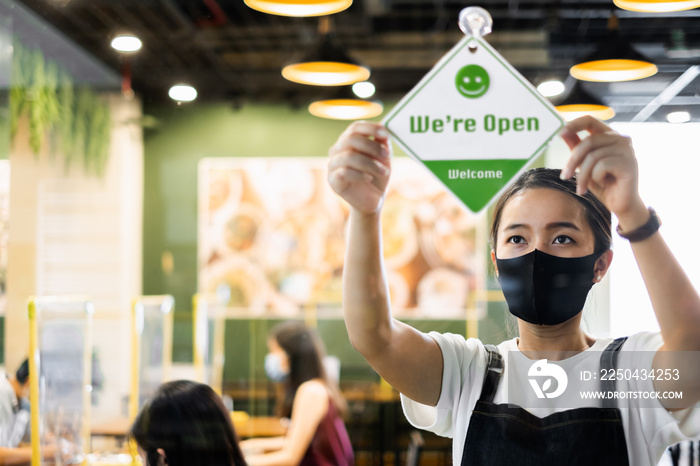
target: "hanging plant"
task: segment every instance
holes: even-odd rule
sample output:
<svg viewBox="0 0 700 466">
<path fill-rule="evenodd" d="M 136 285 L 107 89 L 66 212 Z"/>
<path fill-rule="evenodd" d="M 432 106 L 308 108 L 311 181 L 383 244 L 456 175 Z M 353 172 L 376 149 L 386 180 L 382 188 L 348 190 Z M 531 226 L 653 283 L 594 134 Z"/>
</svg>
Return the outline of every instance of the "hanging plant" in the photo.
<svg viewBox="0 0 700 466">
<path fill-rule="evenodd" d="M 73 130 L 75 98 L 73 84 L 72 80 L 67 72 L 59 70 L 58 105 L 59 117 L 57 130 L 61 143 L 61 149 L 66 160 L 66 164 L 69 165 L 69 160 L 74 151 L 75 143 Z"/>
<path fill-rule="evenodd" d="M 29 144 L 37 157 L 48 136 L 50 141 L 49 152 L 53 155 L 58 149 L 63 153 L 65 166 L 68 170 L 74 161 L 81 161 L 86 172 L 98 175 L 102 175 L 107 164 L 111 131 L 110 115 L 108 105 L 93 91 L 87 88 L 82 88 L 76 93 L 72 77 L 56 63 L 45 58 L 39 49 L 27 49 L 14 40 L 12 78 L 10 93 L 11 123 L 11 135 L 14 141 L 20 119 L 26 115 L 29 122 Z"/>
<path fill-rule="evenodd" d="M 108 108 L 104 105 L 97 105 L 91 114 L 91 118 L 89 122 L 88 135 L 85 150 L 85 167 L 88 172 L 92 170 L 98 175 L 103 175 L 105 169 L 108 161 L 110 134 L 110 117 Z"/>
<path fill-rule="evenodd" d="M 89 90 L 83 88 L 78 91 L 77 99 L 74 111 L 73 133 L 74 147 L 72 156 L 84 162 L 84 167 L 86 170 L 90 167 L 86 155 L 86 150 L 88 133 L 89 117 L 93 101 L 92 96 Z"/>
<path fill-rule="evenodd" d="M 10 110 L 11 114 L 10 123 L 10 128 L 11 140 L 14 140 L 18 129 L 19 117 L 24 114 L 26 107 L 26 79 L 24 75 L 26 68 L 23 64 L 25 54 L 27 53 L 25 48 L 15 41 L 13 49 L 13 62 L 11 74 L 11 82 L 15 84 L 10 87 Z"/>
<path fill-rule="evenodd" d="M 45 80 L 45 64 L 43 55 L 40 50 L 36 49 L 31 52 L 31 69 L 26 98 L 28 103 L 29 119 L 29 136 L 30 146 L 36 155 L 38 155 L 50 124 L 46 110 L 46 104 L 44 100 L 45 94 L 42 90 L 46 87 Z"/>
<path fill-rule="evenodd" d="M 45 72 L 44 86 L 40 91 L 40 100 L 46 123 L 52 130 L 50 134 L 50 155 L 55 155 L 56 151 L 56 146 L 55 142 L 57 130 L 57 126 L 60 116 L 58 94 L 58 68 L 54 61 L 46 61 L 44 70 Z"/>
</svg>

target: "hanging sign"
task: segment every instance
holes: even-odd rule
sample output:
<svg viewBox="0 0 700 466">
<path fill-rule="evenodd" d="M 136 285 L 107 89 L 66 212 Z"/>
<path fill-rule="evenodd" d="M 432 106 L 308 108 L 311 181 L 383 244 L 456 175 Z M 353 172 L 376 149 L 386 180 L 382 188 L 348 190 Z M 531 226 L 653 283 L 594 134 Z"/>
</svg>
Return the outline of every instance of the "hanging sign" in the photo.
<svg viewBox="0 0 700 466">
<path fill-rule="evenodd" d="M 467 35 L 435 65 L 433 69 L 399 102 L 383 121 L 395 140 L 409 155 L 423 164 L 472 212 L 480 211 L 534 158 L 540 153 L 563 126 L 563 120 L 551 104 L 495 50 L 478 35 Z"/>
</svg>

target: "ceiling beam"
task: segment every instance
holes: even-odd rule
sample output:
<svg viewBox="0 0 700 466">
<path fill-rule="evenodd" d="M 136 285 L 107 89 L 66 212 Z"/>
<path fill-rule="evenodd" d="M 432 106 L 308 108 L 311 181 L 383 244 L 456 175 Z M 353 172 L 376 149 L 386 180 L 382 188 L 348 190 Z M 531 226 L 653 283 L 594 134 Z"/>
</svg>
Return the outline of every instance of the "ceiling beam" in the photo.
<svg viewBox="0 0 700 466">
<path fill-rule="evenodd" d="M 668 86 L 631 119 L 632 122 L 642 122 L 647 120 L 654 112 L 667 103 L 677 95 L 688 85 L 700 75 L 700 65 L 693 65 Z"/>
<path fill-rule="evenodd" d="M 650 100 L 654 98 L 650 96 L 627 96 L 623 97 L 619 96 L 614 96 L 606 97 L 604 94 L 602 97 L 606 104 L 614 108 L 629 107 L 644 107 L 650 103 Z M 667 106 L 681 106 L 685 107 L 696 106 L 700 106 L 700 97 L 690 96 L 676 96 L 662 105 Z"/>
</svg>

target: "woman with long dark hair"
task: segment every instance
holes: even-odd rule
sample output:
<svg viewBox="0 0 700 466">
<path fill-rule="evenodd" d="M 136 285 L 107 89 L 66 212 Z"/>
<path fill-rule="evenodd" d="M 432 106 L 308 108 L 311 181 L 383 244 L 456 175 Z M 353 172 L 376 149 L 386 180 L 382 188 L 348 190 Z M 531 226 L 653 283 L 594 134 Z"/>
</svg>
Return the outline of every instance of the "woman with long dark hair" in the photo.
<svg viewBox="0 0 700 466">
<path fill-rule="evenodd" d="M 246 466 L 245 461 L 238 445 L 237 438 L 230 416 L 221 399 L 209 386 L 191 381 L 180 380 L 162 384 L 152 398 L 144 407 L 134 422 L 130 434 L 136 441 L 144 466 Z"/>
<path fill-rule="evenodd" d="M 290 429 L 285 437 L 251 439 L 240 443 L 245 452 L 259 452 L 246 457 L 250 465 L 350 466 L 354 463 L 354 455 L 342 417 L 346 410 L 346 405 L 335 382 L 328 377 L 324 365 L 324 348 L 316 332 L 302 323 L 294 321 L 283 323 L 272 329 L 268 339 L 269 352 L 265 360 L 266 372 L 271 379 L 283 384 L 284 395 L 279 406 L 279 416 L 290 418 Z"/>
</svg>

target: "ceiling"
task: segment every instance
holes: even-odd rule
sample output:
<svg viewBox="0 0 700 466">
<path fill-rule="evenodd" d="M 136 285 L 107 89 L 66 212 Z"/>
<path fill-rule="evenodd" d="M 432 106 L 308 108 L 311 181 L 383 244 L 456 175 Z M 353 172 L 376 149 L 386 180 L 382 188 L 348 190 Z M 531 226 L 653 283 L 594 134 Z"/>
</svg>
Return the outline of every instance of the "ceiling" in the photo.
<svg viewBox="0 0 700 466">
<path fill-rule="evenodd" d="M 115 71 L 121 69 L 125 59 L 109 46 L 113 36 L 128 31 L 142 38 L 144 49 L 130 57 L 133 88 L 147 104 L 167 101 L 167 89 L 173 84 L 186 81 L 197 88 L 201 100 L 225 100 L 235 107 L 250 102 L 285 102 L 296 107 L 306 105 L 312 98 L 328 94 L 328 89 L 291 83 L 281 77 L 280 68 L 302 54 L 318 39 L 319 19 L 282 17 L 260 13 L 247 7 L 242 0 L 25 0 L 21 2 Z M 567 72 L 576 59 L 588 55 L 607 34 L 607 20 L 613 12 L 620 18 L 620 34 L 660 67 L 658 75 L 627 83 L 582 83 L 584 89 L 617 110 L 615 121 L 662 121 L 670 110 L 689 110 L 694 121 L 700 121 L 700 9 L 674 13 L 656 14 L 633 13 L 616 8 L 610 0 L 484 0 L 478 4 L 490 12 L 494 20 L 493 33 L 486 37 L 533 85 L 550 78 L 566 79 L 570 88 L 574 81 Z M 457 25 L 458 12 L 468 4 L 446 0 L 356 0 L 349 9 L 331 17 L 336 42 L 346 48 L 348 53 L 371 68 L 378 99 L 394 102 L 411 89 L 430 68 L 463 36 Z"/>
</svg>

